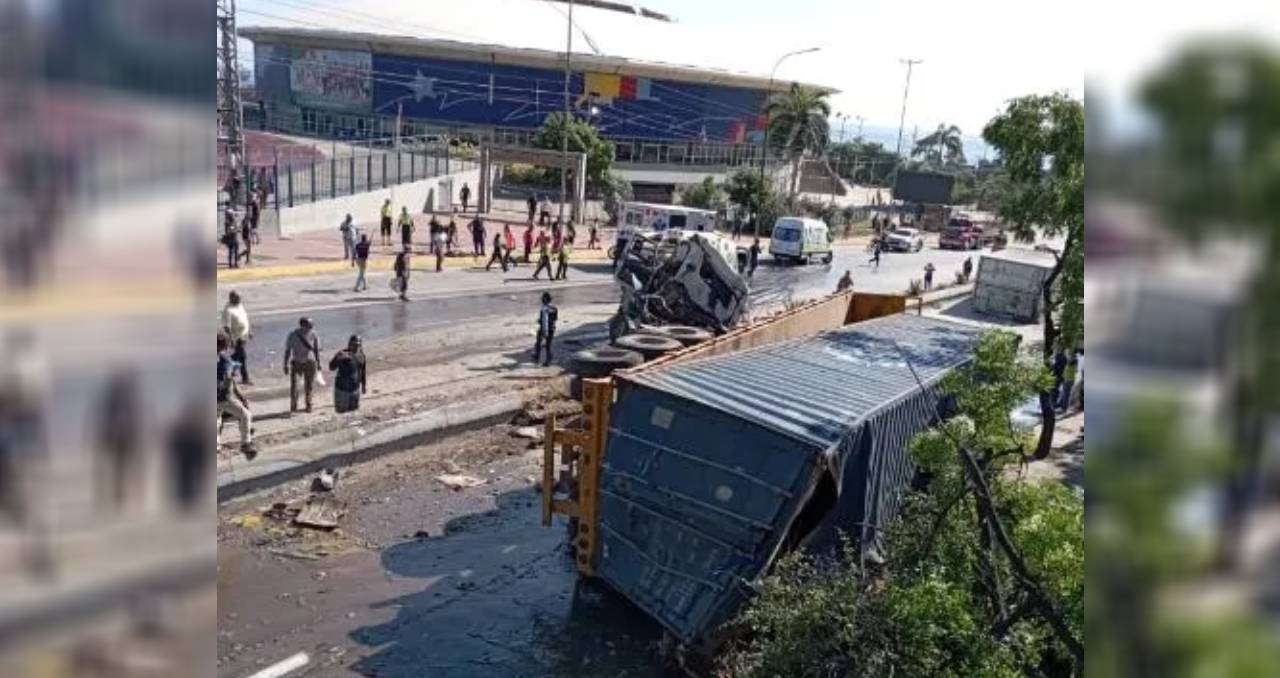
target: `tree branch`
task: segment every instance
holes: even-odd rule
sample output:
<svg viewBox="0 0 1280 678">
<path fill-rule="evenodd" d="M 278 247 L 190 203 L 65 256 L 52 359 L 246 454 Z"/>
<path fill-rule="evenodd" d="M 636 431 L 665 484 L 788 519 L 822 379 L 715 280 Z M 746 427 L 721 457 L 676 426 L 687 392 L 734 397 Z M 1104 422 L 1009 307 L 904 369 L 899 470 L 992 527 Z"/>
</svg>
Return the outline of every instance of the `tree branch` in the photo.
<svg viewBox="0 0 1280 678">
<path fill-rule="evenodd" d="M 985 515 L 998 543 L 1010 562 L 1011 567 L 1060 641 L 1066 646 L 1073 656 L 1080 671 L 1084 670 L 1084 648 L 1082 642 L 1074 635 L 1057 605 L 1034 577 L 1009 537 L 994 507 L 989 488 L 974 457 L 968 449 L 960 446 L 959 451 L 964 466 L 977 494 L 981 512 Z"/>
<path fill-rule="evenodd" d="M 970 491 L 970 486 L 966 483 L 962 491 L 948 501 L 944 507 L 935 517 L 930 530 L 926 538 L 925 546 L 923 550 L 923 558 L 926 559 L 931 556 L 936 538 L 939 533 L 942 526 L 949 514 Z"/>
</svg>

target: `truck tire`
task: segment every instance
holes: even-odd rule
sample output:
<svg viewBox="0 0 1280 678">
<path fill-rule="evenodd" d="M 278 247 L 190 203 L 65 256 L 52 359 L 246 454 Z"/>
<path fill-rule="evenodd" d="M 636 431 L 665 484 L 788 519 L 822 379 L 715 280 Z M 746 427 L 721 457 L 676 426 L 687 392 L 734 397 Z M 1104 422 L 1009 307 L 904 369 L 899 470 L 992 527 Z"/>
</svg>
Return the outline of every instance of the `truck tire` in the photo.
<svg viewBox="0 0 1280 678">
<path fill-rule="evenodd" d="M 638 353 L 646 360 L 651 360 L 673 350 L 683 349 L 683 344 L 675 339 L 665 336 L 637 333 L 621 337 L 613 343 L 617 347 Z"/>
<path fill-rule="evenodd" d="M 673 326 L 651 327 L 642 328 L 644 332 L 670 338 L 680 342 L 683 346 L 691 346 L 712 339 L 715 335 L 707 330 L 691 326 L 671 325 Z"/>
<path fill-rule="evenodd" d="M 593 378 L 607 376 L 618 369 L 624 369 L 637 366 L 644 362 L 644 356 L 633 351 L 606 346 L 596 348 L 579 350 L 573 354 L 570 361 L 570 368 L 573 373 L 584 378 Z"/>
<path fill-rule="evenodd" d="M 821 263 L 828 265 L 832 263 L 833 259 L 833 252 L 827 252 L 823 258 Z"/>
</svg>

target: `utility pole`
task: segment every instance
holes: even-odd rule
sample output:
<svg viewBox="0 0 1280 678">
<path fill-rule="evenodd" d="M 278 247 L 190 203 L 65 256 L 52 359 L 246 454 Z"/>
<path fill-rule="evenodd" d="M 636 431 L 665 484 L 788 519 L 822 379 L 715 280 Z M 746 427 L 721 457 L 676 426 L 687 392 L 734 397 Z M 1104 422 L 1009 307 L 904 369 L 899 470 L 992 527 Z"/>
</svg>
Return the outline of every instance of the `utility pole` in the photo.
<svg viewBox="0 0 1280 678">
<path fill-rule="evenodd" d="M 861 144 L 863 136 L 862 138 L 863 125 L 865 118 L 859 114 L 856 118 L 858 122 L 857 141 Z"/>
<path fill-rule="evenodd" d="M 563 112 L 564 116 L 562 131 L 562 157 L 560 197 L 558 213 L 558 220 L 564 225 L 564 206 L 567 194 L 568 140 L 570 116 L 570 93 L 571 61 L 573 18 L 573 1 L 569 0 L 567 16 L 565 66 L 563 94 Z"/>
<path fill-rule="evenodd" d="M 910 83 L 914 65 L 922 63 L 922 59 L 900 59 L 899 61 L 907 66 L 904 90 L 900 118 L 900 123 L 895 154 L 901 157 L 901 148 L 903 129 L 905 122 L 905 114 L 909 91 Z"/>
<path fill-rule="evenodd" d="M 242 111 L 237 52 L 236 6 L 234 0 L 216 0 L 216 21 L 219 40 L 217 47 L 218 64 L 216 113 L 217 117 L 217 144 L 221 146 L 228 165 L 228 177 L 239 176 L 243 173 L 245 164 Z M 238 195 L 229 195 L 230 204 L 235 205 Z M 241 176 L 240 186 L 247 186 L 247 177 Z"/>
</svg>

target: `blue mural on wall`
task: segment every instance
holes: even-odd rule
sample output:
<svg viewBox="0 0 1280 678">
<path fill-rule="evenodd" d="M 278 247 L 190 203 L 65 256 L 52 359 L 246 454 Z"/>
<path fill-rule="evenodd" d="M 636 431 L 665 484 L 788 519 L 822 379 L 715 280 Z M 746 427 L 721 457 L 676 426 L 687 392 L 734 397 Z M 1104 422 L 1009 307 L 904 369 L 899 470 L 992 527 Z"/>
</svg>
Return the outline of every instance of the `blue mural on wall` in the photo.
<svg viewBox="0 0 1280 678">
<path fill-rule="evenodd" d="M 549 113 L 563 109 L 563 71 L 476 62 L 373 54 L 373 113 L 391 115 L 402 105 L 404 117 L 474 125 L 537 128 Z M 742 142 L 758 137 L 765 91 L 730 87 L 684 83 L 614 74 L 573 72 L 570 82 L 570 102 L 578 115 L 587 116 L 608 136 Z"/>
</svg>

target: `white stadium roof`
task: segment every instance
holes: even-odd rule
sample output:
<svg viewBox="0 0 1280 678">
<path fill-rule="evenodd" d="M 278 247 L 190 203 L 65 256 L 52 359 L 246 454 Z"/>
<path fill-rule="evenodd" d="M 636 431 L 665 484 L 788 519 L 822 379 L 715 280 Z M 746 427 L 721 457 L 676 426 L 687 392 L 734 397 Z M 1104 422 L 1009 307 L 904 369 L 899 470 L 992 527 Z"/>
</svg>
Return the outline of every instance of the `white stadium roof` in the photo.
<svg viewBox="0 0 1280 678">
<path fill-rule="evenodd" d="M 334 48 L 360 49 L 411 56 L 432 56 L 561 69 L 564 62 L 566 4 L 544 0 L 468 0 L 464 3 L 425 3 L 420 0 L 380 0 L 357 10 L 326 3 L 293 4 L 243 3 L 240 36 L 258 42 L 303 43 Z M 640 7 L 629 11 L 574 5 L 573 69 L 600 72 L 626 71 L 629 75 L 749 88 L 767 89 L 769 76 L 737 72 L 729 67 L 736 55 L 724 53 L 721 42 L 708 41 L 699 30 L 675 22 L 640 15 Z M 755 54 L 757 46 L 743 44 L 741 56 Z M 789 87 L 791 80 L 774 81 L 775 91 Z M 836 93 L 835 88 L 806 83 L 812 87 Z M 735 61 L 753 63 L 759 59 L 740 58 Z"/>
</svg>

